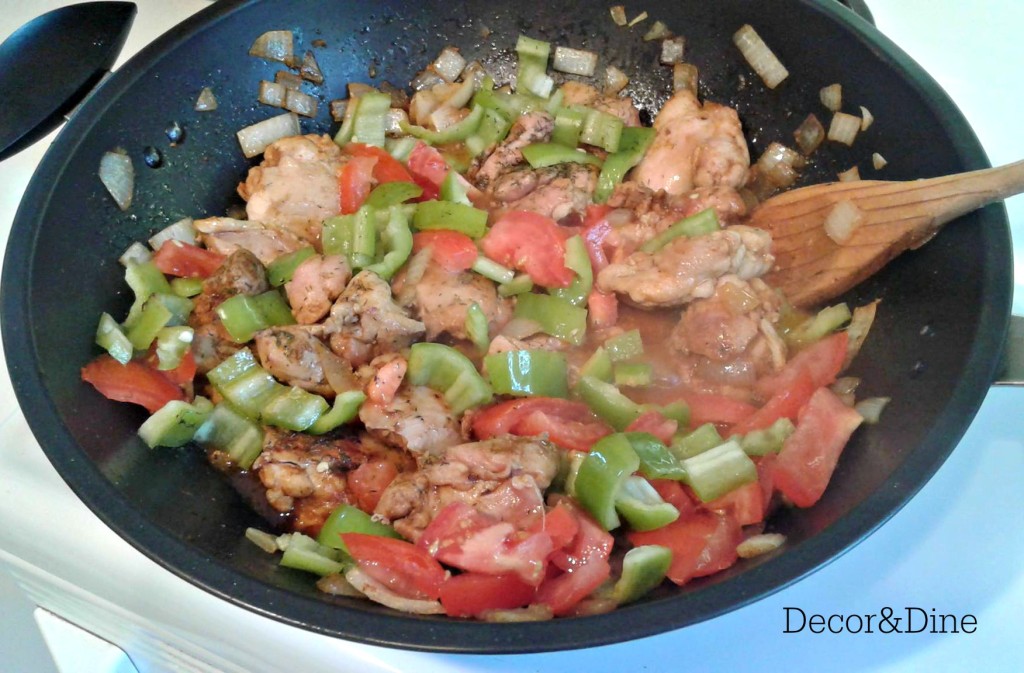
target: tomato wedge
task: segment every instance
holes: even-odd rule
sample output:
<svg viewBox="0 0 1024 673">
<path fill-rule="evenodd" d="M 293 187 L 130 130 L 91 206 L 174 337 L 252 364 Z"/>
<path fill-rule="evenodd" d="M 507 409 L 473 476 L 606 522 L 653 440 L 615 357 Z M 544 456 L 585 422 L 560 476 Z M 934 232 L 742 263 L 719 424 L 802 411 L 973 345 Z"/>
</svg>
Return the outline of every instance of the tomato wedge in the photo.
<svg viewBox="0 0 1024 673">
<path fill-rule="evenodd" d="M 380 499 L 382 493 L 398 474 L 397 468 L 390 460 L 378 459 L 364 463 L 346 475 L 347 486 L 355 498 L 357 507 L 366 512 L 372 513 Z"/>
<path fill-rule="evenodd" d="M 553 219 L 528 211 L 510 211 L 500 217 L 481 240 L 481 246 L 487 256 L 501 264 L 523 271 L 531 277 L 534 283 L 548 288 L 569 286 L 575 278 L 575 273 L 565 265 L 565 246 L 566 234 Z"/>
<path fill-rule="evenodd" d="M 441 585 L 440 592 L 440 600 L 448 616 L 457 617 L 476 617 L 489 610 L 518 608 L 530 604 L 535 593 L 535 588 L 523 582 L 513 574 L 491 575 L 470 572 L 452 576 Z"/>
<path fill-rule="evenodd" d="M 480 410 L 473 418 L 473 431 L 478 439 L 486 439 L 505 434 L 513 434 L 521 436 L 535 436 L 546 433 L 553 443 L 568 450 L 587 451 L 594 442 L 612 432 L 611 428 L 596 418 L 585 404 L 556 398 L 534 397 L 503 402 Z"/>
<path fill-rule="evenodd" d="M 730 435 L 742 435 L 751 431 L 769 427 L 777 420 L 784 417 L 795 421 L 799 412 L 809 400 L 817 388 L 808 369 L 800 368 L 788 386 L 779 389 L 769 400 L 765 405 L 749 416 L 732 427 L 729 432 Z"/>
<path fill-rule="evenodd" d="M 420 200 L 429 200 L 438 198 L 440 188 L 450 169 L 440 152 L 420 141 L 416 145 L 410 154 L 407 162 L 409 172 L 414 182 L 424 190 Z"/>
<path fill-rule="evenodd" d="M 180 277 L 193 277 L 206 278 L 213 274 L 219 268 L 225 257 L 219 253 L 179 241 L 167 240 L 162 243 L 160 249 L 154 254 L 152 261 L 164 274 Z"/>
<path fill-rule="evenodd" d="M 689 392 L 681 396 L 690 408 L 690 427 L 695 428 L 706 423 L 725 424 L 730 425 L 738 423 L 752 415 L 757 411 L 757 407 L 724 395 L 707 393 Z"/>
<path fill-rule="evenodd" d="M 551 557 L 552 564 L 565 572 L 548 577 L 538 588 L 535 602 L 548 605 L 556 616 L 568 614 L 581 601 L 591 594 L 610 576 L 611 570 L 608 560 L 613 542 L 612 536 L 601 528 L 594 520 L 568 500 L 561 500 L 562 504 L 576 517 L 579 529 L 569 548 L 554 552 Z"/>
<path fill-rule="evenodd" d="M 806 369 L 813 381 L 816 388 L 831 385 L 842 369 L 847 353 L 849 339 L 847 332 L 837 332 L 807 347 L 798 353 L 776 374 L 759 379 L 755 385 L 755 390 L 765 398 L 769 398 L 781 390 L 789 388 L 800 375 L 801 370 Z"/>
<path fill-rule="evenodd" d="M 373 171 L 377 163 L 377 158 L 368 156 L 355 156 L 344 165 L 339 176 L 339 189 L 340 193 L 339 202 L 341 214 L 351 214 L 357 212 L 371 192 L 372 185 Z"/>
<path fill-rule="evenodd" d="M 392 156 L 384 148 L 358 143 L 350 143 L 343 149 L 352 156 L 377 158 L 377 162 L 374 166 L 372 172 L 373 179 L 379 184 L 391 182 L 414 182 L 413 177 L 403 164 Z"/>
<path fill-rule="evenodd" d="M 680 586 L 694 578 L 709 575 L 729 567 L 737 560 L 736 547 L 742 540 L 742 529 L 732 514 L 698 511 L 688 517 L 679 519 L 659 529 L 645 532 L 630 532 L 627 537 L 636 546 L 652 544 L 666 546 L 672 550 L 673 558 L 666 577 Z"/>
<path fill-rule="evenodd" d="M 171 400 L 186 400 L 183 390 L 163 373 L 137 360 L 131 360 L 125 366 L 107 354 L 100 356 L 81 369 L 81 379 L 91 384 L 103 395 L 109 399 L 117 401 L 138 404 L 146 408 L 150 413 L 154 413 Z"/>
<path fill-rule="evenodd" d="M 156 349 L 154 344 L 143 361 L 150 368 L 156 370 L 161 374 L 169 379 L 173 383 L 179 386 L 184 386 L 193 380 L 197 371 L 197 364 L 191 351 L 187 351 L 182 357 L 180 364 L 177 368 L 170 370 L 159 370 L 159 360 L 156 354 Z"/>
<path fill-rule="evenodd" d="M 413 237 L 413 250 L 417 252 L 427 247 L 432 247 L 432 259 L 448 272 L 453 273 L 464 271 L 472 267 L 479 255 L 476 245 L 470 237 L 463 233 L 449 230 L 434 230 L 415 233 Z"/>
<path fill-rule="evenodd" d="M 653 435 L 665 444 L 670 444 L 674 436 L 678 429 L 678 422 L 674 420 L 666 418 L 660 413 L 652 410 L 643 413 L 626 428 L 626 432 L 644 432 Z"/>
<path fill-rule="evenodd" d="M 618 304 L 616 295 L 613 293 L 605 293 L 593 288 L 587 298 L 588 314 L 588 320 L 593 328 L 598 329 L 610 327 L 616 324 L 618 317 Z"/>
<path fill-rule="evenodd" d="M 424 550 L 409 542 L 397 539 L 359 533 L 342 533 L 340 537 L 349 553 L 366 573 L 396 594 L 412 599 L 439 599 L 440 587 L 447 577 L 444 568 Z"/>
</svg>

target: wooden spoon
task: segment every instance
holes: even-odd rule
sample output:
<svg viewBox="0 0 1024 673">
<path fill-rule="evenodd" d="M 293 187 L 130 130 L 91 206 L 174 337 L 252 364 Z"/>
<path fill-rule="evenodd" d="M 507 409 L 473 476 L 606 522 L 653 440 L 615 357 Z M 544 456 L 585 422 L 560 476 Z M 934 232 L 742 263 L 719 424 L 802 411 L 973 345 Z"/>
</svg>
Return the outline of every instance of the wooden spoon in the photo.
<svg viewBox="0 0 1024 673">
<path fill-rule="evenodd" d="M 903 182 L 867 181 L 839 182 L 809 186 L 780 194 L 759 205 L 750 216 L 748 224 L 769 231 L 773 236 L 774 270 L 764 279 L 771 285 L 782 289 L 794 306 L 809 307 L 836 297 L 866 279 L 903 251 L 917 248 L 929 241 L 945 223 L 980 207 L 1024 191 L 1024 161 L 1000 167 L 935 178 Z M 832 240 L 824 229 L 825 219 L 836 204 L 848 200 L 862 212 L 863 218 L 848 240 L 841 244 Z"/>
</svg>

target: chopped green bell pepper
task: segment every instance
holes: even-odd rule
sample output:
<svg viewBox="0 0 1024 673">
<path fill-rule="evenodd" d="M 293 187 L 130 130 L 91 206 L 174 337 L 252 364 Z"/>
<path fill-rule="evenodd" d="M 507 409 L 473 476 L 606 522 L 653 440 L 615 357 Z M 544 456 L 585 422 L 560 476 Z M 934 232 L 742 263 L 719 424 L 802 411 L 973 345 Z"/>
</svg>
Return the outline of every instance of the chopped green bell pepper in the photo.
<svg viewBox="0 0 1024 673">
<path fill-rule="evenodd" d="M 144 305 L 133 324 L 128 329 L 126 335 L 134 349 L 142 351 L 147 350 L 160 331 L 171 323 L 173 315 L 164 305 L 153 296 Z"/>
<path fill-rule="evenodd" d="M 848 322 L 852 316 L 847 304 L 842 303 L 821 309 L 815 316 L 806 319 L 796 327 L 784 333 L 784 339 L 787 345 L 795 349 L 801 349 L 822 339 L 835 331 Z"/>
<path fill-rule="evenodd" d="M 484 107 L 476 103 L 472 108 L 470 114 L 458 122 L 439 131 L 433 131 L 423 127 L 402 122 L 401 128 L 403 132 L 407 134 L 420 139 L 433 146 L 449 144 L 465 140 L 477 132 L 484 117 Z"/>
<path fill-rule="evenodd" d="M 574 390 L 579 397 L 594 413 L 612 426 L 615 430 L 622 431 L 638 418 L 642 412 L 640 406 L 621 393 L 615 385 L 587 376 L 582 376 L 578 381 Z"/>
<path fill-rule="evenodd" d="M 581 150 L 574 149 L 558 143 L 534 143 L 522 148 L 522 154 L 532 168 L 542 168 L 564 163 L 579 163 L 601 167 L 603 162 L 600 158 Z"/>
<path fill-rule="evenodd" d="M 201 293 L 203 288 L 203 279 L 196 277 L 182 278 L 175 278 L 170 281 L 170 286 L 173 293 L 181 297 L 193 297 Z"/>
<path fill-rule="evenodd" d="M 213 447 L 227 454 L 233 462 L 243 469 L 249 469 L 262 451 L 263 445 L 263 432 L 262 427 L 233 409 L 228 403 L 217 404 L 207 419 L 196 432 L 194 438 L 199 443 Z"/>
<path fill-rule="evenodd" d="M 97 329 L 95 343 L 105 349 L 112 357 L 123 365 L 127 364 L 131 360 L 133 353 L 133 346 L 130 340 L 122 330 L 121 326 L 108 314 L 104 312 L 101 316 Z"/>
<path fill-rule="evenodd" d="M 497 289 L 499 296 L 506 297 L 519 295 L 531 292 L 534 286 L 532 279 L 528 274 L 520 274 L 514 276 L 512 279 L 499 285 Z"/>
<path fill-rule="evenodd" d="M 473 104 L 498 112 L 507 120 L 514 120 L 528 112 L 546 109 L 548 101 L 543 98 L 525 92 L 507 93 L 495 91 L 493 79 L 486 76 L 480 88 L 474 95 Z"/>
<path fill-rule="evenodd" d="M 671 452 L 666 445 L 653 435 L 641 432 L 628 432 L 624 433 L 640 460 L 640 473 L 650 479 L 664 479 L 681 480 L 685 478 L 686 474 L 679 461 Z"/>
<path fill-rule="evenodd" d="M 573 345 L 581 345 L 585 339 L 587 315 L 587 309 L 573 305 L 555 296 L 529 293 L 518 296 L 514 313 L 515 317 L 531 320 L 541 325 L 544 332 Z"/>
<path fill-rule="evenodd" d="M 706 423 L 684 436 L 674 438 L 670 450 L 680 460 L 692 457 L 722 444 L 724 440 L 713 423 Z"/>
<path fill-rule="evenodd" d="M 382 248 L 387 251 L 366 268 L 385 280 L 389 280 L 401 267 L 408 259 L 411 254 L 413 246 L 413 238 L 409 227 L 407 215 L 401 207 L 391 207 L 386 226 L 381 233 Z"/>
<path fill-rule="evenodd" d="M 721 229 L 715 210 L 711 207 L 700 212 L 682 219 L 678 221 L 662 232 L 642 245 L 640 249 L 643 253 L 653 254 L 675 239 L 682 237 L 698 237 Z"/>
<path fill-rule="evenodd" d="M 709 502 L 745 484 L 756 481 L 758 477 L 756 466 L 743 450 L 737 440 L 731 440 L 680 462 L 686 473 L 686 481 L 703 502 Z"/>
<path fill-rule="evenodd" d="M 667 419 L 676 421 L 679 428 L 684 428 L 688 426 L 690 421 L 691 415 L 689 406 L 684 401 L 677 401 L 658 407 L 654 407 L 653 410 L 657 411 Z"/>
<path fill-rule="evenodd" d="M 642 362 L 638 363 L 619 363 L 614 366 L 614 373 L 613 380 L 616 386 L 637 387 L 642 387 L 651 385 L 653 378 L 653 368 L 651 364 Z"/>
<path fill-rule="evenodd" d="M 391 95 L 384 93 L 370 92 L 362 95 L 358 98 L 358 106 L 353 117 L 352 141 L 380 147 L 384 146 L 386 138 L 385 134 L 387 114 L 391 106 Z"/>
<path fill-rule="evenodd" d="M 466 147 L 472 156 L 476 157 L 488 151 L 498 143 L 505 139 L 511 127 L 512 123 L 503 113 L 496 109 L 485 107 L 482 119 L 476 132 L 465 140 Z"/>
<path fill-rule="evenodd" d="M 515 277 L 514 271 L 501 265 L 487 257 L 480 255 L 474 262 L 470 269 L 475 272 L 499 284 L 506 284 L 511 282 Z"/>
<path fill-rule="evenodd" d="M 487 352 L 490 342 L 488 320 L 477 302 L 473 302 L 467 310 L 465 325 L 466 332 L 472 342 L 480 352 Z"/>
<path fill-rule="evenodd" d="M 606 340 L 604 346 L 608 353 L 613 363 L 617 363 L 637 357 L 644 353 L 642 338 L 639 329 L 634 329 L 622 333 Z"/>
<path fill-rule="evenodd" d="M 270 285 L 274 287 L 278 287 L 290 281 L 295 271 L 300 264 L 316 253 L 312 246 L 307 246 L 293 252 L 278 256 L 267 267 L 267 275 Z"/>
<path fill-rule="evenodd" d="M 344 550 L 344 546 L 339 536 L 344 533 L 357 533 L 402 539 L 392 526 L 376 521 L 367 513 L 350 504 L 342 504 L 331 512 L 321 528 L 317 538 L 319 544 L 333 549 Z"/>
<path fill-rule="evenodd" d="M 426 201 L 418 205 L 413 220 L 413 228 L 420 231 L 442 229 L 456 231 L 467 235 L 474 239 L 482 237 L 486 231 L 487 217 L 487 212 L 464 204 L 446 201 Z"/>
<path fill-rule="evenodd" d="M 620 605 L 636 600 L 661 584 L 667 573 L 673 558 L 671 550 L 667 547 L 655 545 L 644 545 L 628 550 L 623 558 L 622 573 L 612 591 L 612 597 Z"/>
<path fill-rule="evenodd" d="M 164 327 L 157 333 L 156 342 L 156 354 L 158 358 L 158 369 L 165 371 L 176 369 L 181 363 L 184 356 L 190 349 L 194 335 L 193 328 L 185 326 Z"/>
<path fill-rule="evenodd" d="M 616 500 L 625 481 L 639 466 L 639 458 L 624 435 L 620 434 L 613 434 L 596 441 L 579 466 L 574 483 L 575 498 L 605 530 L 611 530 L 619 526 L 620 521 L 615 508 Z"/>
<path fill-rule="evenodd" d="M 337 394 L 331 409 L 322 415 L 308 428 L 307 432 L 318 435 L 323 434 L 355 419 L 358 415 L 359 410 L 366 399 L 366 395 L 361 390 L 352 390 Z"/>
<path fill-rule="evenodd" d="M 439 191 L 439 196 L 441 200 L 472 206 L 472 204 L 468 197 L 466 185 L 458 172 L 450 170 L 441 184 Z"/>
<path fill-rule="evenodd" d="M 741 447 L 748 456 L 761 456 L 781 451 L 784 441 L 796 430 L 793 423 L 789 418 L 783 417 L 777 420 L 767 428 L 751 431 L 739 439 Z"/>
<path fill-rule="evenodd" d="M 264 423 L 294 431 L 302 431 L 307 429 L 317 420 L 328 411 L 329 405 L 323 397 L 294 386 L 280 391 L 266 402 L 260 411 L 260 417 Z"/>
<path fill-rule="evenodd" d="M 539 97 L 546 98 L 551 95 L 554 84 L 553 79 L 547 75 L 547 64 L 551 48 L 550 43 L 530 38 L 524 35 L 520 35 L 517 42 L 516 49 L 518 58 L 517 79 L 517 91 L 526 91 Z"/>
<path fill-rule="evenodd" d="M 625 478 L 616 498 L 615 509 L 627 522 L 632 529 L 638 531 L 648 531 L 660 528 L 678 519 L 679 515 L 678 509 L 670 503 L 664 501 L 651 484 L 643 476 L 631 475 Z"/>
<path fill-rule="evenodd" d="M 325 576 L 343 572 L 351 562 L 347 559 L 347 555 L 336 549 L 322 545 L 312 538 L 301 533 L 292 533 L 280 561 L 280 565 L 286 567 Z"/>
<path fill-rule="evenodd" d="M 585 305 L 592 289 L 594 276 L 593 269 L 586 245 L 581 236 L 575 235 L 566 240 L 565 266 L 576 273 L 576 277 L 567 288 L 552 288 L 549 293 L 575 306 L 581 306 Z"/>
<path fill-rule="evenodd" d="M 226 300 L 216 307 L 216 312 L 231 338 L 238 343 L 244 343 L 252 339 L 255 333 L 271 326 L 293 324 L 295 320 L 288 305 L 277 290 L 271 290 L 256 296 L 236 295 Z"/>
<path fill-rule="evenodd" d="M 580 142 L 599 147 L 609 152 L 615 153 L 619 150 L 622 132 L 624 128 L 624 122 L 615 115 L 594 109 L 588 109 L 581 128 L 580 137 Z"/>
<path fill-rule="evenodd" d="M 639 163 L 654 139 L 656 131 L 652 128 L 638 127 L 627 127 L 622 129 L 620 138 L 618 151 L 610 155 L 605 159 L 594 195 L 594 203 L 604 203 L 611 195 L 616 185 L 622 182 L 627 172 Z"/>
<path fill-rule="evenodd" d="M 412 385 L 425 385 L 443 394 L 447 403 L 454 414 L 461 414 L 467 409 L 487 403 L 493 398 L 493 391 L 466 356 L 453 348 L 437 343 L 422 342 L 414 344 L 411 348 L 408 363 L 407 377 Z"/>
<path fill-rule="evenodd" d="M 579 373 L 581 377 L 591 377 L 604 382 L 611 382 L 613 375 L 613 366 L 612 361 L 607 351 L 602 347 L 598 347 L 594 352 L 582 366 Z"/>
<path fill-rule="evenodd" d="M 138 434 L 151 449 L 158 446 L 171 447 L 183 446 L 192 440 L 199 427 L 203 425 L 212 412 L 213 404 L 204 397 L 199 396 L 191 403 L 179 400 L 172 400 L 155 412 L 139 427 Z"/>
<path fill-rule="evenodd" d="M 564 398 L 568 396 L 567 372 L 567 363 L 564 353 L 544 350 L 519 350 L 489 355 L 484 358 L 484 365 L 492 387 L 497 394 L 521 396 L 555 397 Z"/>
<path fill-rule="evenodd" d="M 582 106 L 568 106 L 557 110 L 555 117 L 555 123 L 552 138 L 553 142 L 573 149 L 578 145 L 584 121 L 589 110 Z"/>
</svg>

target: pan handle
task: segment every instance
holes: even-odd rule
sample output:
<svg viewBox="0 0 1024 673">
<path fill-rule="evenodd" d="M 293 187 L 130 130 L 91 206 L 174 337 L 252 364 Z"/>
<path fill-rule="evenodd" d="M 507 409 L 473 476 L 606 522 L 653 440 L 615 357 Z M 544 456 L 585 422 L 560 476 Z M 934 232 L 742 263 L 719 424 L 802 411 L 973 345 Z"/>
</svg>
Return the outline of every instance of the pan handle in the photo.
<svg viewBox="0 0 1024 673">
<path fill-rule="evenodd" d="M 1008 386 L 1024 386 L 1024 316 L 1011 316 L 1003 353 L 1002 360 L 993 385 Z"/>
</svg>

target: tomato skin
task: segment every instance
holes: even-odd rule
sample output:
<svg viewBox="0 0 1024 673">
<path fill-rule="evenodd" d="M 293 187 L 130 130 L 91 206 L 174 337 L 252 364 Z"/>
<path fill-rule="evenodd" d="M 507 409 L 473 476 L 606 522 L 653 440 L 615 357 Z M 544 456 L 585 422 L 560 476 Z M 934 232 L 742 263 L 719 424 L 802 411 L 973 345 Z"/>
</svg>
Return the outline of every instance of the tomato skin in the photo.
<svg viewBox="0 0 1024 673">
<path fill-rule="evenodd" d="M 725 424 L 730 425 L 742 422 L 757 411 L 757 407 L 724 395 L 705 393 L 689 392 L 681 396 L 690 408 L 690 427 L 695 428 L 709 422 L 717 424 Z"/>
<path fill-rule="evenodd" d="M 490 575 L 470 572 L 452 576 L 440 586 L 440 600 L 448 617 L 477 617 L 487 610 L 519 608 L 529 604 L 534 597 L 535 588 L 523 582 L 514 575 Z"/>
<path fill-rule="evenodd" d="M 534 436 L 547 432 L 550 440 L 557 445 L 570 450 L 587 451 L 594 442 L 612 432 L 611 428 L 596 418 L 585 404 L 556 398 L 535 397 L 506 401 L 480 410 L 473 418 L 473 432 L 478 439 L 486 439 L 505 434 L 513 434 L 521 436 Z"/>
<path fill-rule="evenodd" d="M 391 461 L 380 459 L 364 463 L 346 475 L 347 483 L 356 500 L 355 505 L 365 512 L 372 513 L 376 507 L 383 492 L 398 474 L 398 469 Z"/>
<path fill-rule="evenodd" d="M 675 506 L 680 513 L 680 519 L 685 517 L 696 510 L 696 503 L 693 497 L 691 497 L 684 486 L 678 481 L 666 479 L 652 479 L 648 480 L 659 494 L 663 500 Z"/>
<path fill-rule="evenodd" d="M 383 148 L 359 143 L 350 143 L 343 148 L 348 154 L 355 156 L 376 158 L 377 162 L 374 166 L 372 172 L 373 179 L 379 184 L 391 182 L 414 182 L 413 177 L 403 164 L 393 157 Z"/>
<path fill-rule="evenodd" d="M 630 532 L 627 536 L 635 546 L 654 544 L 665 546 L 672 550 L 673 558 L 667 574 L 668 579 L 679 585 L 683 585 L 691 579 L 712 574 L 733 565 L 738 558 L 735 549 L 742 540 L 742 529 L 732 514 L 698 511 L 688 517 L 683 517 L 659 529 L 645 532 Z"/>
<path fill-rule="evenodd" d="M 152 260 L 159 270 L 166 274 L 179 277 L 191 277 L 206 278 L 213 274 L 220 266 L 225 256 L 210 250 L 179 241 L 167 240 L 162 243 L 160 248 L 154 255 Z"/>
<path fill-rule="evenodd" d="M 417 599 L 439 599 L 441 585 L 446 580 L 446 573 L 442 566 L 424 550 L 409 542 L 398 539 L 358 533 L 341 533 L 340 537 L 349 553 L 366 573 L 395 593 L 405 597 Z"/>
<path fill-rule="evenodd" d="M 611 433 L 611 429 L 600 421 L 580 421 L 563 418 L 537 410 L 527 416 L 515 426 L 513 433 L 522 436 L 539 436 L 545 433 L 551 442 L 564 449 L 576 451 L 588 451 L 595 442 Z"/>
<path fill-rule="evenodd" d="M 372 175 L 377 162 L 376 157 L 364 156 L 355 156 L 344 165 L 339 176 L 339 205 L 341 214 L 351 214 L 357 212 L 369 195 L 372 185 Z"/>
<path fill-rule="evenodd" d="M 769 427 L 776 421 L 784 417 L 795 421 L 799 412 L 807 403 L 818 387 L 815 383 L 808 369 L 800 368 L 788 386 L 779 389 L 768 401 L 765 405 L 742 421 L 734 425 L 730 430 L 730 435 L 742 435 L 752 431 Z"/>
<path fill-rule="evenodd" d="M 481 240 L 481 246 L 487 256 L 499 263 L 527 273 L 535 284 L 545 287 L 568 287 L 575 278 L 575 273 L 565 265 L 565 242 L 567 233 L 553 219 L 528 211 L 509 211 L 500 217 Z"/>
<path fill-rule="evenodd" d="M 618 304 L 616 295 L 613 293 L 605 293 L 593 288 L 587 298 L 588 312 L 588 319 L 592 328 L 598 329 L 611 327 L 616 324 L 618 317 Z"/>
<path fill-rule="evenodd" d="M 678 429 L 678 422 L 672 419 L 665 418 L 660 412 L 651 410 L 643 413 L 626 428 L 625 432 L 642 432 L 651 434 L 667 445 L 671 443 L 673 437 Z"/>
<path fill-rule="evenodd" d="M 467 235 L 460 232 L 448 230 L 421 231 L 413 235 L 413 251 L 417 252 L 427 247 L 432 247 L 432 259 L 448 272 L 457 273 L 470 269 L 479 256 L 479 252 L 473 240 Z"/>
<path fill-rule="evenodd" d="M 561 574 L 554 574 L 545 579 L 538 589 L 535 602 L 548 605 L 557 617 L 570 613 L 577 604 L 596 590 L 612 574 L 608 559 L 613 543 L 613 537 L 601 528 L 592 518 L 566 498 L 558 502 L 566 507 L 577 519 L 579 529 L 570 546 L 554 552 L 551 556 L 552 565 L 563 570 Z"/>
<path fill-rule="evenodd" d="M 172 400 L 185 400 L 186 396 L 182 389 L 163 373 L 138 360 L 131 360 L 125 366 L 107 354 L 99 356 L 81 369 L 81 378 L 92 385 L 103 395 L 112 400 L 142 405 L 152 414 Z"/>
<path fill-rule="evenodd" d="M 799 507 L 809 507 L 815 504 L 824 493 L 841 453 L 853 432 L 864 420 L 855 410 L 845 405 L 830 389 L 822 387 L 816 391 L 799 416 L 794 433 L 786 440 L 771 469 L 776 489 Z"/>
<path fill-rule="evenodd" d="M 420 200 L 429 200 L 438 198 L 440 186 L 450 170 L 442 155 L 434 148 L 420 141 L 415 146 L 408 158 L 407 165 L 414 182 L 424 190 Z"/>
<path fill-rule="evenodd" d="M 782 370 L 775 374 L 759 379 L 755 385 L 755 390 L 765 398 L 769 398 L 781 390 L 788 389 L 801 374 L 801 370 L 806 369 L 813 381 L 815 388 L 831 385 L 842 370 L 848 347 L 848 334 L 844 332 L 837 332 L 803 349 L 789 360 Z"/>
<path fill-rule="evenodd" d="M 550 536 L 555 549 L 563 549 L 572 543 L 579 531 L 579 523 L 574 513 L 565 504 L 560 503 L 548 510 L 543 520 L 543 529 Z"/>
</svg>

